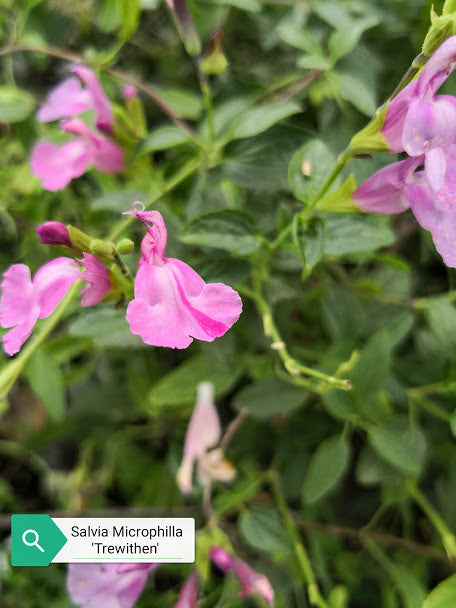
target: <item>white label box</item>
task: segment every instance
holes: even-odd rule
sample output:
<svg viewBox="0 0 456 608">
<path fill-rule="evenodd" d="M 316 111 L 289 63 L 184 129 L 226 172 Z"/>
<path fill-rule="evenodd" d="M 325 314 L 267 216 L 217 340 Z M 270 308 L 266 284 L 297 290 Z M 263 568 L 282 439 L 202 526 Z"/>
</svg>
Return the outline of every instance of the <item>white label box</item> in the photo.
<svg viewBox="0 0 456 608">
<path fill-rule="evenodd" d="M 191 518 L 51 518 L 68 540 L 53 559 L 52 563 L 185 563 L 193 563 L 195 559 L 195 520 Z"/>
</svg>

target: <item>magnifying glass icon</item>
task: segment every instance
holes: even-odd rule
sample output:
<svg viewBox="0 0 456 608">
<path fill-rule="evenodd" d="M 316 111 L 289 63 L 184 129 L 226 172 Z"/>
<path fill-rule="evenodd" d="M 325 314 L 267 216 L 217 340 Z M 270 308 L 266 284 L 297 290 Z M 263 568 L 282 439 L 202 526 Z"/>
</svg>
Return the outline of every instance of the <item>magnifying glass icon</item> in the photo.
<svg viewBox="0 0 456 608">
<path fill-rule="evenodd" d="M 32 529 L 28 529 L 23 533 L 22 538 L 23 543 L 28 546 L 35 546 L 42 552 L 44 552 L 44 550 L 39 544 L 39 533 Z M 35 539 L 31 541 L 27 541 L 27 535 L 31 535 Z"/>
</svg>

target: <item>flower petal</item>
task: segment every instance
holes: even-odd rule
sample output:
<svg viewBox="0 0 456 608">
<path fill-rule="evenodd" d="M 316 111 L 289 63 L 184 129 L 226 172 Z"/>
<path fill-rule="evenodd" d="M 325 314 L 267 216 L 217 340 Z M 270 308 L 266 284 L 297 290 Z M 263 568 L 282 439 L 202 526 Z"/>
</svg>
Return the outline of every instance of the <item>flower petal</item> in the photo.
<svg viewBox="0 0 456 608">
<path fill-rule="evenodd" d="M 68 591 L 73 602 L 84 608 L 131 608 L 142 591 L 148 575 L 148 569 L 143 569 L 122 573 L 118 572 L 119 564 L 69 564 L 67 582 Z"/>
<path fill-rule="evenodd" d="M 178 485 L 183 492 L 191 492 L 192 488 L 192 473 L 195 460 L 209 449 L 217 444 L 221 436 L 221 426 L 217 411 L 214 404 L 214 398 L 213 394 L 214 390 L 213 384 L 207 382 L 198 384 L 197 389 L 197 400 L 191 417 L 189 422 L 185 439 L 182 463 L 177 475 Z"/>
<path fill-rule="evenodd" d="M 36 231 L 42 244 L 60 245 L 64 245 L 70 248 L 73 248 L 69 235 L 68 228 L 60 222 L 56 221 L 48 221 L 36 227 Z"/>
<path fill-rule="evenodd" d="M 410 202 L 410 206 L 417 220 L 423 228 L 431 232 L 434 244 L 437 250 L 442 257 L 444 262 L 449 267 L 456 268 L 456 208 L 452 206 L 447 207 L 443 207 L 436 205 L 435 196 L 423 178 L 415 184 L 406 186 L 406 194 Z"/>
<path fill-rule="evenodd" d="M 384 214 L 399 213 L 405 211 L 409 206 L 408 201 L 404 193 L 404 189 L 406 181 L 413 172 L 423 161 L 423 157 L 406 159 L 389 165 L 377 171 L 356 190 L 353 194 L 353 198 L 356 204 L 363 210 L 368 212 Z"/>
<path fill-rule="evenodd" d="M 405 151 L 411 156 L 418 156 L 424 154 L 431 148 L 440 147 L 453 142 L 456 136 L 456 99 L 450 96 L 437 96 L 431 101 L 415 99 L 410 105 L 404 125 L 402 141 Z"/>
<path fill-rule="evenodd" d="M 86 269 L 78 276 L 87 282 L 87 286 L 82 289 L 81 294 L 81 306 L 86 307 L 97 305 L 103 299 L 110 289 L 111 285 L 108 270 L 105 265 L 92 254 L 84 253 L 84 258 L 81 263 Z"/>
<path fill-rule="evenodd" d="M 43 105 L 38 111 L 37 117 L 40 122 L 47 122 L 71 117 L 93 108 L 93 102 L 91 97 L 87 91 L 82 88 L 79 80 L 73 77 L 71 77 L 65 80 L 51 91 Z"/>
<path fill-rule="evenodd" d="M 5 328 L 9 328 L 23 322 L 27 318 L 33 297 L 33 287 L 29 268 L 23 264 L 14 264 L 5 272 L 1 287 L 2 292 L 0 302 L 0 325 Z"/>
<path fill-rule="evenodd" d="M 178 602 L 175 604 L 174 608 L 198 608 L 198 604 L 196 602 L 198 592 L 197 581 L 197 577 L 196 570 L 193 570 L 187 578 L 184 583 L 180 591 Z"/>
<path fill-rule="evenodd" d="M 410 103 L 415 99 L 416 91 L 416 80 L 406 86 L 400 93 L 391 100 L 388 107 L 381 133 L 390 147 L 390 152 L 397 153 L 404 151 L 402 140 L 402 136 L 404 124 L 409 108 Z"/>
<path fill-rule="evenodd" d="M 121 149 L 115 144 L 105 139 L 103 139 L 93 135 L 92 138 L 94 145 L 93 166 L 101 172 L 108 173 L 116 173 L 124 170 L 125 166 L 124 155 Z"/>
<path fill-rule="evenodd" d="M 454 69 L 456 64 L 456 36 L 453 35 L 445 40 L 429 59 L 420 74 L 416 81 L 417 86 L 416 90 L 416 94 L 421 97 L 435 94 L 440 87 Z"/>
<path fill-rule="evenodd" d="M 94 72 L 85 66 L 75 66 L 72 71 L 80 78 L 87 88 L 87 90 L 92 100 L 93 106 L 97 114 L 97 122 L 112 128 L 114 121 L 111 106 L 111 104 Z"/>
<path fill-rule="evenodd" d="M 91 142 L 78 140 L 59 146 L 43 141 L 38 143 L 33 149 L 31 159 L 31 169 L 35 176 L 42 180 L 42 187 L 47 190 L 52 191 L 56 191 L 64 188 L 74 178 L 79 177 L 84 173 L 91 162 L 93 155 L 93 147 Z"/>
<path fill-rule="evenodd" d="M 63 257 L 59 257 L 47 263 L 38 270 L 33 279 L 33 287 L 40 306 L 40 311 L 39 318 L 43 319 L 51 315 L 64 297 L 71 286 L 79 276 L 80 272 L 79 266 L 74 260 Z"/>
</svg>

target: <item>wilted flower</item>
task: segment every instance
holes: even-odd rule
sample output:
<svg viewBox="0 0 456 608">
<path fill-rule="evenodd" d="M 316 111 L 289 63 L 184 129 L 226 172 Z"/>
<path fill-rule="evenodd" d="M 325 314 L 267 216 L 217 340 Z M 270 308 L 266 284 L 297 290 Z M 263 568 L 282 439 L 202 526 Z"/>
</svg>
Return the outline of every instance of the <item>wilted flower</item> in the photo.
<svg viewBox="0 0 456 608">
<path fill-rule="evenodd" d="M 239 595 L 243 596 L 255 593 L 259 594 L 272 607 L 274 600 L 274 591 L 267 577 L 258 573 L 245 562 L 231 554 L 221 547 L 213 547 L 210 552 L 210 558 L 224 573 L 231 569 L 237 577 L 240 583 L 242 588 Z"/>
<path fill-rule="evenodd" d="M 124 212 L 133 215 L 145 223 L 147 231 L 141 245 L 142 256 L 136 277 L 134 291 L 135 299 L 129 303 L 126 317 L 132 333 L 140 335 L 144 342 L 151 345 L 182 349 L 187 347 L 194 338 L 210 342 L 215 338 L 221 336 L 237 321 L 242 309 L 242 302 L 237 292 L 222 283 L 205 283 L 201 277 L 185 263 L 176 259 L 164 257 L 167 238 L 167 231 L 161 214 L 157 211 L 144 211 L 144 205 L 138 202 L 133 204 L 132 211 Z"/>
<path fill-rule="evenodd" d="M 52 314 L 77 278 L 81 278 L 89 283 L 82 291 L 81 306 L 91 306 L 97 304 L 106 294 L 110 289 L 109 274 L 107 268 L 93 256 L 85 253 L 84 259 L 80 263 L 87 269 L 82 273 L 78 263 L 70 258 L 62 257 L 57 258 L 43 265 L 35 274 L 32 281 L 29 267 L 23 264 L 14 264 L 5 272 L 1 287 L 0 310 L 0 326 L 4 328 L 13 328 L 3 335 L 3 345 L 6 353 L 12 356 L 19 351 L 32 332 L 37 320 L 47 318 Z"/>
<path fill-rule="evenodd" d="M 197 575 L 194 569 L 182 586 L 177 603 L 175 604 L 174 608 L 199 608 L 199 607 L 196 601 L 198 592 L 197 581 Z"/>
<path fill-rule="evenodd" d="M 205 382 L 197 385 L 197 400 L 187 430 L 184 447 L 183 459 L 177 475 L 178 484 L 182 492 L 187 493 L 192 492 L 192 480 L 194 465 L 197 464 L 199 481 L 204 486 L 208 485 L 213 481 L 231 481 L 235 476 L 235 469 L 223 456 L 223 452 L 219 449 L 207 451 L 219 442 L 221 437 L 221 427 L 217 411 L 214 404 L 213 387 L 211 383 Z"/>
<path fill-rule="evenodd" d="M 131 608 L 139 596 L 145 584 L 149 572 L 158 566 L 156 564 L 68 564 L 67 588 L 72 601 L 83 608 Z"/>
</svg>

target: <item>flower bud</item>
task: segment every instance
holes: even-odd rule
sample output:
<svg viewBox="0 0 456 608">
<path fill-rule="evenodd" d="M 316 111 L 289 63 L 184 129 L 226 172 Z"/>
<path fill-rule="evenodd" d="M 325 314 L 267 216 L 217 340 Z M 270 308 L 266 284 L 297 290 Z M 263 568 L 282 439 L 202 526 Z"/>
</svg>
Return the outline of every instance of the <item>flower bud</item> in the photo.
<svg viewBox="0 0 456 608">
<path fill-rule="evenodd" d="M 167 3 L 172 13 L 175 23 L 188 54 L 193 56 L 198 55 L 201 51 L 201 43 L 193 22 L 186 0 L 166 0 Z"/>
<path fill-rule="evenodd" d="M 70 225 L 67 226 L 68 231 L 69 239 L 73 248 L 85 252 L 90 252 L 90 244 L 92 240 L 88 235 L 74 227 Z"/>
<path fill-rule="evenodd" d="M 449 14 L 435 17 L 428 31 L 423 44 L 422 51 L 424 55 L 428 57 L 432 56 L 436 49 L 449 37 L 456 33 L 456 15 Z"/>
<path fill-rule="evenodd" d="M 94 255 L 99 258 L 112 258 L 112 245 L 100 239 L 93 239 L 90 244 L 90 252 Z"/>
<path fill-rule="evenodd" d="M 137 96 L 136 88 L 134 86 L 130 85 L 126 85 L 123 89 L 122 93 L 125 100 L 127 102 L 134 98 L 138 97 Z"/>
<path fill-rule="evenodd" d="M 69 236 L 68 228 L 58 221 L 49 221 L 37 226 L 36 231 L 42 244 L 59 245 L 63 245 L 72 248 L 72 243 Z"/>
<path fill-rule="evenodd" d="M 124 238 L 117 243 L 116 248 L 117 252 L 121 255 L 127 255 L 131 253 L 134 249 L 134 243 L 130 239 Z"/>
<path fill-rule="evenodd" d="M 219 27 L 209 41 L 208 46 L 201 61 L 200 68 L 203 74 L 209 75 L 216 74 L 223 74 L 229 65 L 223 51 L 224 41 L 224 36 L 220 27 Z"/>
</svg>

